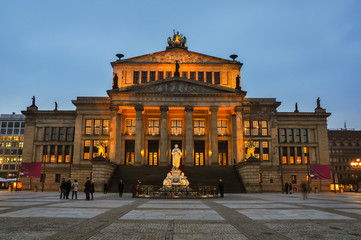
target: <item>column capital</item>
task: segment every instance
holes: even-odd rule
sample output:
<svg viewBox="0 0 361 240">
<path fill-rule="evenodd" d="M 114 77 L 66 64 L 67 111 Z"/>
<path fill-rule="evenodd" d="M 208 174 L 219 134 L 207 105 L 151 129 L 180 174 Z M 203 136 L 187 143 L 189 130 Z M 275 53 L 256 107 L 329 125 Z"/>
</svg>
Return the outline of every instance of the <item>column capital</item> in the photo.
<svg viewBox="0 0 361 240">
<path fill-rule="evenodd" d="M 166 111 L 167 113 L 168 109 L 169 111 L 168 106 L 162 105 L 161 107 L 160 105 L 160 110 L 161 112 Z"/>
<path fill-rule="evenodd" d="M 209 109 L 211 112 L 217 112 L 218 110 L 218 106 L 210 106 Z"/>
<path fill-rule="evenodd" d="M 138 111 L 143 111 L 144 109 L 143 105 L 141 104 L 136 104 L 134 107 L 135 110 Z"/>
<path fill-rule="evenodd" d="M 112 105 L 114 106 L 110 106 L 111 114 L 115 116 L 115 115 L 120 114 L 122 113 L 122 109 L 118 106 Z"/>
<path fill-rule="evenodd" d="M 194 109 L 194 107 L 190 105 L 186 105 L 188 106 L 185 106 L 185 111 L 188 111 L 186 112 L 191 111 L 191 113 Z"/>
<path fill-rule="evenodd" d="M 242 110 L 242 106 L 235 106 L 234 109 L 235 112 L 241 112 Z"/>
</svg>

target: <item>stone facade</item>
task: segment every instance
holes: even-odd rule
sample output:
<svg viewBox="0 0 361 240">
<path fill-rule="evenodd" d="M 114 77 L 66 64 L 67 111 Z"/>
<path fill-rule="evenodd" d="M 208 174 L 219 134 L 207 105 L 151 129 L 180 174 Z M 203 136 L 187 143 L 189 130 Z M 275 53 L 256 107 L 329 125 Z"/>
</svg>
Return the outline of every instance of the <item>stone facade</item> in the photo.
<svg viewBox="0 0 361 240">
<path fill-rule="evenodd" d="M 98 186 L 110 181 L 113 172 L 118 166 L 125 165 L 141 166 L 145 165 L 166 166 L 171 164 L 171 150 L 177 143 L 183 152 L 182 165 L 195 167 L 225 165 L 237 165 L 238 172 L 245 186 L 250 192 L 269 191 L 282 191 L 282 184 L 296 177 L 296 185 L 306 180 L 308 164 L 329 164 L 327 137 L 327 118 L 330 114 L 321 109 L 306 113 L 278 113 L 277 108 L 281 103 L 272 98 L 245 98 L 247 92 L 241 89 L 241 81 L 236 79 L 241 73 L 242 63 L 234 60 L 228 60 L 189 51 L 184 47 L 168 47 L 166 51 L 111 62 L 114 71 L 112 89 L 107 91 L 108 97 L 79 97 L 72 102 L 76 107 L 76 111 L 41 111 L 31 108 L 23 112 L 26 116 L 25 144 L 24 153 L 28 162 L 46 162 L 48 169 L 60 165 L 68 166 L 70 172 L 62 171 L 60 176 L 83 178 L 78 180 L 82 184 L 86 176 L 92 176 Z M 255 144 L 255 157 L 259 160 L 253 163 L 246 161 L 245 155 L 250 144 Z M 60 128 L 72 128 L 71 141 L 59 141 Z M 66 151 L 63 147 L 59 163 L 58 146 L 71 145 L 69 156 L 64 158 Z M 100 162 L 94 160 L 102 151 L 100 145 L 105 146 L 104 153 L 105 161 Z M 176 61 L 179 66 L 179 78 L 175 68 Z M 326 190 L 329 184 L 323 184 L 322 189 Z M 46 140 L 47 135 L 50 130 L 50 140 Z"/>
</svg>

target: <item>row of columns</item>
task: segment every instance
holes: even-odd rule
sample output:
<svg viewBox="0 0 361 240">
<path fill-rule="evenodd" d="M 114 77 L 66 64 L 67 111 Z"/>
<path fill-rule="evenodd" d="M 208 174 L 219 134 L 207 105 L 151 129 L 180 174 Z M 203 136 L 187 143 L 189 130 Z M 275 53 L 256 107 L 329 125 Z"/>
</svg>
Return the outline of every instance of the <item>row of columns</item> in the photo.
<svg viewBox="0 0 361 240">
<path fill-rule="evenodd" d="M 111 122 L 109 158 L 116 163 L 120 163 L 121 135 L 121 113 L 117 107 L 112 107 L 112 115 Z M 243 145 L 243 127 L 242 112 L 240 107 L 235 107 L 235 115 L 232 116 L 232 129 L 233 155 L 237 163 L 241 161 L 244 154 Z M 144 159 L 145 154 L 143 136 L 144 138 L 143 125 L 143 119 L 142 112 L 144 111 L 144 107 L 140 104 L 134 106 L 136 113 L 135 145 L 135 165 L 140 165 L 145 164 Z M 160 106 L 161 115 L 160 126 L 160 142 L 159 165 L 168 165 L 167 152 L 171 150 L 168 148 L 168 131 L 167 127 L 168 117 L 168 106 Z M 188 164 L 192 163 L 193 157 L 193 150 L 194 146 L 193 139 L 193 106 L 186 106 L 185 109 L 186 113 L 185 146 L 183 155 L 184 163 Z M 211 153 L 210 160 L 211 165 L 218 165 L 218 142 L 217 119 L 218 106 L 210 106 L 211 118 L 210 133 L 209 135 L 211 144 L 210 149 Z"/>
</svg>

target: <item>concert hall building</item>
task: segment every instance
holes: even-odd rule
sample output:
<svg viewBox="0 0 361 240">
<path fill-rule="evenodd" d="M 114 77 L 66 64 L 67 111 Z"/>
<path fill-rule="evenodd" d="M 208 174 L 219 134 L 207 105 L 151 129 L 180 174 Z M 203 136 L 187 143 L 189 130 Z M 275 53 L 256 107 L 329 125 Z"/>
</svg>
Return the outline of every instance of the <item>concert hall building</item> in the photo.
<svg viewBox="0 0 361 240">
<path fill-rule="evenodd" d="M 104 97 L 78 97 L 72 101 L 76 110 L 67 111 L 57 110 L 39 110 L 35 103 L 22 112 L 26 117 L 23 162 L 43 162 L 41 178 L 22 178 L 24 188 L 44 185 L 45 190 L 58 190 L 60 178 L 78 179 L 81 187 L 87 176 L 94 179 L 97 190 L 101 190 L 105 182 L 114 187 L 122 177 L 128 185 L 139 179 L 144 184 L 161 184 L 169 169 L 171 162 L 171 151 L 177 143 L 183 154 L 181 164 L 191 184 L 215 184 L 220 177 L 225 180 L 226 191 L 241 192 L 262 192 L 271 191 L 282 192 L 285 182 L 292 182 L 296 190 L 307 178 L 310 164 L 321 165 L 329 165 L 329 152 L 327 130 L 327 118 L 330 114 L 318 104 L 314 112 L 278 112 L 277 108 L 282 104 L 274 98 L 246 98 L 247 90 L 242 88 L 241 73 L 242 63 L 236 60 L 237 55 L 232 55 L 229 60 L 187 50 L 185 37 L 176 32 L 172 38 L 168 38 L 168 45 L 164 51 L 123 59 L 123 54 L 117 54 L 119 59 L 111 63 L 113 70 L 113 79 L 108 79 L 109 89 Z M 311 180 L 310 187 L 319 187 L 323 190 L 329 190 L 330 180 Z M 254 158 L 247 162 L 246 155 L 249 145 L 254 145 Z M 99 157 L 99 145 L 103 145 L 106 159 Z"/>
</svg>

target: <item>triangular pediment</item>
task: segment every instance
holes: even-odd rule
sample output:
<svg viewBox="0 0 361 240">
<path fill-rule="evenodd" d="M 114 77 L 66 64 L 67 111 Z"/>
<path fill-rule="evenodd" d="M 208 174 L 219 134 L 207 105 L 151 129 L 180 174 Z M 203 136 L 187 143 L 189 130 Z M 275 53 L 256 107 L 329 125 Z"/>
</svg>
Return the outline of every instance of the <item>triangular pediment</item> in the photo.
<svg viewBox="0 0 361 240">
<path fill-rule="evenodd" d="M 175 63 L 177 60 L 180 64 L 185 63 L 236 63 L 233 61 L 229 60 L 211 56 L 195 52 L 189 51 L 185 49 L 179 48 L 173 48 L 165 51 L 162 51 L 149 54 L 140 56 L 112 62 L 113 65 L 119 63 L 132 63 L 130 62 L 139 63 Z"/>
<path fill-rule="evenodd" d="M 201 82 L 194 80 L 184 78 L 172 77 L 174 78 L 169 78 L 152 82 L 136 85 L 134 85 L 118 89 L 111 90 L 112 93 L 122 93 L 145 94 L 233 94 L 245 94 L 245 91 L 239 91 L 234 89 L 212 84 Z"/>
</svg>

